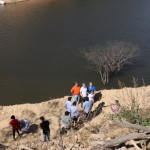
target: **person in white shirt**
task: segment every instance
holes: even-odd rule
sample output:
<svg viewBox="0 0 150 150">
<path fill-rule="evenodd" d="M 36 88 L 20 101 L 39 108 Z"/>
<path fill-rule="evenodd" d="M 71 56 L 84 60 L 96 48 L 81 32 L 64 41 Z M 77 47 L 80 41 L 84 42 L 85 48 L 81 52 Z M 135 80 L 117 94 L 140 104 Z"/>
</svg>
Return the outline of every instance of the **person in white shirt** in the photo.
<svg viewBox="0 0 150 150">
<path fill-rule="evenodd" d="M 70 112 L 70 108 L 72 104 L 71 100 L 72 98 L 73 97 L 68 97 L 68 99 L 65 104 L 66 111 Z"/>
<path fill-rule="evenodd" d="M 88 94 L 89 101 L 93 102 L 91 103 L 94 104 L 94 97 L 95 95 L 93 91 L 89 91 L 91 92 Z"/>
<path fill-rule="evenodd" d="M 72 106 L 70 108 L 70 115 L 73 121 L 77 122 L 79 114 L 78 107 L 77 109 L 76 102 L 73 102 Z"/>
<path fill-rule="evenodd" d="M 80 89 L 80 94 L 83 100 L 87 97 L 87 88 L 85 83 L 83 83 L 81 88 Z"/>
</svg>

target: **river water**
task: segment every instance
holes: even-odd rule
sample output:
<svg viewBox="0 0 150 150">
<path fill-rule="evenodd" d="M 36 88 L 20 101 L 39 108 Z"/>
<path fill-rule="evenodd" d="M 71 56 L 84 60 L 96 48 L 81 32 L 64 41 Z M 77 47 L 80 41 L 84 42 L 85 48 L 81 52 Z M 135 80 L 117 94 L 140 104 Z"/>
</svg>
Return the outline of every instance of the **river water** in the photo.
<svg viewBox="0 0 150 150">
<path fill-rule="evenodd" d="M 117 80 L 121 80 L 128 86 L 132 86 L 132 76 L 140 79 L 144 78 L 146 84 L 150 84 L 150 32 L 150 0 L 115 0 L 111 1 L 107 0 L 36 0 L 31 0 L 26 2 L 11 4 L 4 6 L 0 6 L 0 105 L 6 105 L 19 103 L 38 102 L 70 94 L 70 89 L 74 82 L 75 81 L 87 83 L 92 80 L 98 89 L 109 88 L 118 88 Z M 107 41 L 111 41 L 112 40 L 129 41 L 140 47 L 140 56 L 136 59 L 132 65 L 125 66 L 123 70 L 111 80 L 110 85 L 106 87 L 103 86 L 100 80 L 99 74 L 88 67 L 89 63 L 83 58 L 82 50 L 90 47 L 103 44 Z"/>
</svg>

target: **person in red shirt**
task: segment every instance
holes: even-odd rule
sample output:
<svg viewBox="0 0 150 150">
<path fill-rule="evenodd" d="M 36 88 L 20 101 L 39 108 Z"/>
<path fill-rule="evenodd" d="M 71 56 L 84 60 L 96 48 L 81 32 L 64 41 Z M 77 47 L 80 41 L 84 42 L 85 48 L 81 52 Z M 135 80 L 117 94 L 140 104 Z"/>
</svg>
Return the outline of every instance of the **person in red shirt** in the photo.
<svg viewBox="0 0 150 150">
<path fill-rule="evenodd" d="M 78 104 L 80 100 L 80 87 L 78 83 L 76 82 L 74 83 L 76 84 L 72 87 L 71 92 L 72 93 L 74 97 L 74 101 L 78 102 L 76 103 Z"/>
<path fill-rule="evenodd" d="M 14 141 L 15 139 L 15 134 L 17 131 L 18 135 L 20 135 L 19 131 L 20 127 L 20 124 L 17 118 L 16 120 L 14 115 L 12 115 L 11 118 L 10 125 L 12 126 L 13 136 Z"/>
</svg>

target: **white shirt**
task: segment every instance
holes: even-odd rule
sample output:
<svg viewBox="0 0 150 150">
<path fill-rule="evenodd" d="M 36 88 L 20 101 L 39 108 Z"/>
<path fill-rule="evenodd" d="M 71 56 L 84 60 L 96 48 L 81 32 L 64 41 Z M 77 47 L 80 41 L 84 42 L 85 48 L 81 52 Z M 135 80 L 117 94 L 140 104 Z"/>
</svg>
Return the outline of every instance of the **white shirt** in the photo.
<svg viewBox="0 0 150 150">
<path fill-rule="evenodd" d="M 81 87 L 80 92 L 83 97 L 86 97 L 87 95 L 87 88 L 85 87 Z"/>
<path fill-rule="evenodd" d="M 70 112 L 70 108 L 72 104 L 72 102 L 70 101 L 66 101 L 65 106 L 66 110 L 69 112 Z"/>
<path fill-rule="evenodd" d="M 70 112 L 71 118 L 76 117 L 80 116 L 79 115 L 79 112 L 77 107 L 75 106 L 71 106 L 70 108 Z"/>
<path fill-rule="evenodd" d="M 89 101 L 91 101 L 93 105 L 94 101 L 94 94 L 90 94 L 88 95 Z"/>
</svg>

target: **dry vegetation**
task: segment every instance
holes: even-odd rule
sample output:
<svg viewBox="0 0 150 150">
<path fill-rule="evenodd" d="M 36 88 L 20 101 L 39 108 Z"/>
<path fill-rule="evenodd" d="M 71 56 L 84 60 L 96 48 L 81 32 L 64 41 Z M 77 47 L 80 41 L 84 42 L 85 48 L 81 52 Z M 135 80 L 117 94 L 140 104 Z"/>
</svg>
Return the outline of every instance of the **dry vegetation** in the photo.
<svg viewBox="0 0 150 150">
<path fill-rule="evenodd" d="M 100 75 L 102 82 L 104 85 L 108 84 L 110 79 L 111 75 L 118 72 L 122 69 L 125 64 L 131 63 L 131 59 L 132 59 L 136 56 L 138 49 L 138 47 L 130 43 L 121 41 L 121 42 L 116 41 L 114 42 L 108 42 L 103 46 L 95 47 L 85 51 L 84 54 L 85 54 L 85 58 L 93 64 Z"/>
<path fill-rule="evenodd" d="M 119 82 L 120 87 L 122 91 L 121 100 L 126 103 L 124 103 L 121 109 L 120 118 L 124 118 L 128 120 L 129 122 L 143 125 L 150 125 L 150 102 L 149 104 L 150 91 L 147 91 L 144 86 L 140 88 L 140 90 L 137 89 L 139 88 L 136 88 L 138 84 L 135 78 L 133 78 L 134 88 L 130 89 L 125 87 L 125 85 L 123 83 Z"/>
</svg>

